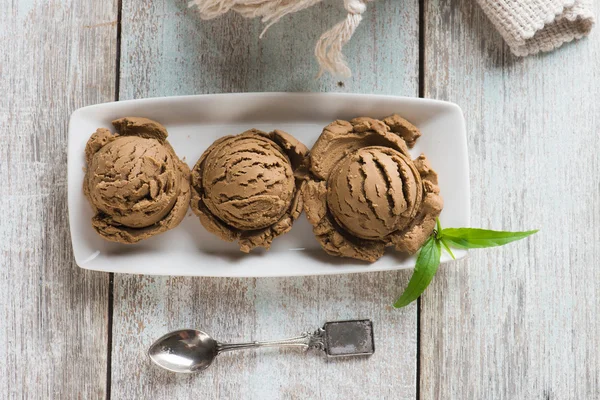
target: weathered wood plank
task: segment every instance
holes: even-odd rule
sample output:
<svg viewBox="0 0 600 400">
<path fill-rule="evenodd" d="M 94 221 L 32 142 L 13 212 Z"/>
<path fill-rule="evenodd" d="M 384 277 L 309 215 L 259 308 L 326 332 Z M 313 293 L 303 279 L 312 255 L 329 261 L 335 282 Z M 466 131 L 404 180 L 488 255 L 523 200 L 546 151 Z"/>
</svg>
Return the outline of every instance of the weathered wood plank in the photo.
<svg viewBox="0 0 600 400">
<path fill-rule="evenodd" d="M 456 101 L 465 111 L 469 139 L 472 197 L 472 225 L 501 229 L 541 228 L 541 232 L 530 240 L 497 249 L 473 251 L 469 260 L 443 267 L 423 299 L 421 321 L 421 398 L 494 399 L 591 399 L 600 397 L 600 324 L 598 320 L 600 297 L 600 159 L 597 152 L 600 147 L 600 33 L 597 29 L 590 38 L 549 54 L 523 59 L 513 58 L 479 8 L 470 0 L 432 0 L 426 2 L 426 97 Z"/>
<path fill-rule="evenodd" d="M 74 265 L 68 228 L 66 162 L 67 124 L 70 113 L 77 107 L 112 100 L 114 96 L 115 78 L 117 1 L 92 2 L 81 0 L 62 0 L 46 2 L 20 1 L 0 1 L 0 168 L 0 174 L 4 177 L 0 199 L 0 334 L 0 385 L 3 398 L 60 399 L 75 398 L 92 399 L 105 397 L 107 370 L 107 330 L 108 274 L 84 272 Z"/>
<path fill-rule="evenodd" d="M 115 275 L 112 389 L 113 398 L 244 398 L 248 399 L 295 398 L 348 399 L 358 394 L 372 398 L 413 399 L 416 395 L 416 306 L 399 311 L 391 309 L 390 305 L 410 276 L 408 271 L 344 276 L 314 277 L 283 279 L 212 279 L 148 277 Z M 418 7 L 416 1 L 373 3 L 347 51 L 356 76 L 341 83 L 331 78 L 314 80 L 317 69 L 313 56 L 313 47 L 319 35 L 345 12 L 327 3 L 287 18 L 271 29 L 262 41 L 257 38 L 261 28 L 259 21 L 247 21 L 233 15 L 214 21 L 201 21 L 194 12 L 187 9 L 187 0 L 155 0 L 142 3 L 126 0 L 123 4 L 121 75 L 121 98 L 245 91 L 340 91 L 418 95 Z M 265 339 L 281 337 L 319 326 L 324 321 L 365 316 L 374 320 L 378 350 L 372 359 L 328 362 L 316 356 L 270 351 L 225 356 L 203 374 L 181 377 L 161 371 L 149 364 L 144 351 L 156 338 L 170 330 L 185 327 L 199 327 L 224 340 Z"/>
<path fill-rule="evenodd" d="M 142 5 L 129 0 L 123 1 L 123 24 L 121 66 L 121 98 L 126 99 L 143 97 L 226 92 L 277 91 L 334 91 L 416 95 L 418 86 L 418 3 L 414 0 L 401 3 L 387 2 L 371 3 L 357 34 L 344 49 L 355 76 L 343 82 L 329 77 L 317 80 L 318 67 L 313 55 L 315 43 L 321 34 L 347 14 L 337 3 L 333 4 L 326 3 L 287 17 L 268 31 L 264 39 L 257 39 L 263 27 L 258 20 L 246 20 L 234 14 L 212 21 L 202 21 L 185 0 L 166 1 L 158 0 L 147 1 Z"/>
</svg>

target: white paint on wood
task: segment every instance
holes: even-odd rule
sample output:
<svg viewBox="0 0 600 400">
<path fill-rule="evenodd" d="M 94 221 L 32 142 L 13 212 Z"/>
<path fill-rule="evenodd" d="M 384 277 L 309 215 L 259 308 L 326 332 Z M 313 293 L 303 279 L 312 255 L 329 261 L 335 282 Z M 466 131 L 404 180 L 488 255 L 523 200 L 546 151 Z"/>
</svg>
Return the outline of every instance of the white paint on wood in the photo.
<svg viewBox="0 0 600 400">
<path fill-rule="evenodd" d="M 90 2 L 86 1 L 62 0 L 47 2 L 19 1 L 0 1 L 0 149 L 0 174 L 3 178 L 0 199 L 0 343 L 0 398 L 58 399 L 69 398 L 93 399 L 105 397 L 107 369 L 107 333 L 108 275 L 81 270 L 74 264 L 68 230 L 66 168 L 67 124 L 70 113 L 77 107 L 112 100 L 114 96 L 115 78 L 117 1 Z"/>
<path fill-rule="evenodd" d="M 500 229 L 542 229 L 534 238 L 497 249 L 473 251 L 469 260 L 442 267 L 423 299 L 421 321 L 421 399 L 600 399 L 600 324 L 597 317 L 600 312 L 600 163 L 600 33 L 597 29 L 588 40 L 567 45 L 553 53 L 522 59 L 514 58 L 479 8 L 469 0 L 435 0 L 426 2 L 426 96 L 457 102 L 464 110 L 469 138 L 472 202 L 472 225 Z"/>
<path fill-rule="evenodd" d="M 112 391 L 114 398 L 243 398 L 247 399 L 304 398 L 348 399 L 356 396 L 366 398 L 414 399 L 416 395 L 416 305 L 397 311 L 390 306 L 410 276 L 409 271 L 357 275 L 264 279 L 173 278 L 116 275 L 113 330 Z M 212 21 L 201 21 L 184 0 L 156 0 L 143 3 L 127 0 L 123 3 L 123 28 L 121 62 L 121 99 L 159 96 L 240 91 L 338 91 L 417 95 L 418 81 L 418 9 L 416 1 L 372 3 L 356 35 L 346 49 L 355 77 L 341 82 L 331 78 L 314 80 L 318 67 L 311 52 L 320 33 L 345 12 L 329 4 L 320 5 L 285 19 L 270 29 L 265 40 L 258 40 L 261 24 L 232 15 Z M 317 355 L 275 350 L 222 355 L 209 370 L 194 376 L 176 376 L 153 367 L 145 355 L 146 348 L 158 337 L 170 330 L 185 327 L 201 328 L 220 340 L 257 340 L 284 337 L 319 327 L 326 321 L 348 318 L 372 318 L 376 337 L 376 353 L 369 359 L 327 361 Z"/>
</svg>

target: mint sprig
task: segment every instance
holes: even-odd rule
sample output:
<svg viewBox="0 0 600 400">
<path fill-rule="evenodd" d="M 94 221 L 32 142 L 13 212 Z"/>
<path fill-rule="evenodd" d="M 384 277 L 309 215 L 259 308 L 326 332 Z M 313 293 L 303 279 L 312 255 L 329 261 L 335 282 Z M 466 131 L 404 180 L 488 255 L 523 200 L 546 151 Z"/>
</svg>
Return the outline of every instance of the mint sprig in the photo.
<svg viewBox="0 0 600 400">
<path fill-rule="evenodd" d="M 395 302 L 394 307 L 399 308 L 406 306 L 415 300 L 420 296 L 430 283 L 438 268 L 440 263 L 441 251 L 440 241 L 432 234 L 427 240 L 420 250 L 418 256 L 413 274 L 407 287 L 399 299 Z"/>
<path fill-rule="evenodd" d="M 407 286 L 401 296 L 394 304 L 394 308 L 401 308 L 413 302 L 423 293 L 430 283 L 439 267 L 442 247 L 455 259 L 450 247 L 465 249 L 494 247 L 504 245 L 514 241 L 520 240 L 538 232 L 538 230 L 519 232 L 498 231 L 472 228 L 450 228 L 442 229 L 439 218 L 436 223 L 436 229 L 420 249 L 413 274 Z"/>
</svg>

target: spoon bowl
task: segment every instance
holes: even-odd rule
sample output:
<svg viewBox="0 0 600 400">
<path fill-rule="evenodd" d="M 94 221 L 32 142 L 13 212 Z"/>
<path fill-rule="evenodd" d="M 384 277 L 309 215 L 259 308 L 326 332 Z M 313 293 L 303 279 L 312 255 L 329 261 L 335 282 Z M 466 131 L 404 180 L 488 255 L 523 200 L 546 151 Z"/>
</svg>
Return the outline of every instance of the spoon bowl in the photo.
<svg viewBox="0 0 600 400">
<path fill-rule="evenodd" d="M 194 373 L 205 369 L 210 366 L 212 362 L 219 352 L 219 343 L 203 331 L 189 329 L 185 329 L 168 333 L 157 340 L 148 350 L 148 354 L 152 361 L 159 366 L 170 371 L 180 373 Z"/>
</svg>

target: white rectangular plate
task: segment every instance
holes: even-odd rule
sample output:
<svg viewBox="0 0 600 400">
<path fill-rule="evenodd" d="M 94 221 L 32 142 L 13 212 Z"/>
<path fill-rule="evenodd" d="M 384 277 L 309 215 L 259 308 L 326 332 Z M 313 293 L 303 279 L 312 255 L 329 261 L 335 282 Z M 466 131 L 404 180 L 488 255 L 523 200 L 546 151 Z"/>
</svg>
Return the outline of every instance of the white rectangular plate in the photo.
<svg viewBox="0 0 600 400">
<path fill-rule="evenodd" d="M 71 235 L 76 262 L 81 268 L 111 272 L 167 275 L 253 277 L 333 274 L 413 268 L 416 258 L 399 255 L 390 250 L 376 263 L 371 264 L 329 256 L 321 250 L 304 215 L 295 223 L 291 232 L 275 240 L 270 251 L 257 250 L 247 255 L 239 251 L 237 244 L 224 242 L 206 231 L 191 211 L 177 228 L 134 245 L 111 243 L 98 236 L 91 225 L 92 211 L 82 191 L 85 165 L 84 150 L 88 138 L 99 126 L 112 129 L 111 120 L 127 116 L 147 117 L 165 125 L 169 133 L 168 139 L 178 155 L 192 167 L 206 148 L 220 136 L 240 133 L 250 128 L 270 131 L 277 128 L 288 132 L 310 148 L 327 124 L 337 119 L 347 120 L 361 116 L 382 118 L 396 112 L 420 128 L 423 134 L 411 152 L 415 157 L 423 152 L 439 175 L 440 186 L 445 205 L 440 219 L 444 227 L 468 227 L 470 204 L 467 150 L 464 117 L 456 104 L 431 100 L 377 95 L 300 93 L 246 93 L 191 96 L 137 100 L 108 103 L 82 108 L 73 113 L 69 124 L 68 163 L 68 200 Z M 465 256 L 465 252 L 456 250 L 457 259 Z M 446 254 L 441 261 L 450 260 Z"/>
</svg>

